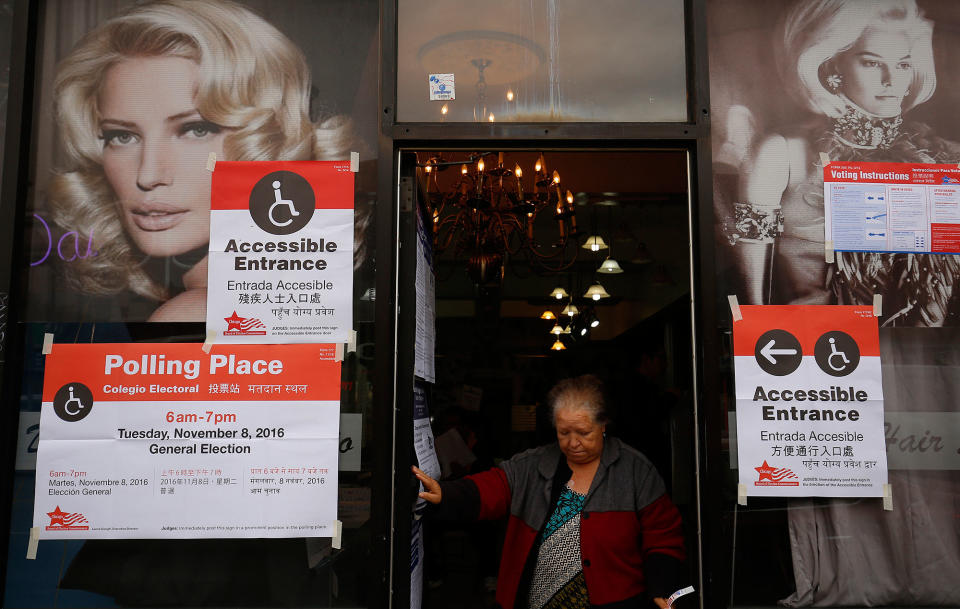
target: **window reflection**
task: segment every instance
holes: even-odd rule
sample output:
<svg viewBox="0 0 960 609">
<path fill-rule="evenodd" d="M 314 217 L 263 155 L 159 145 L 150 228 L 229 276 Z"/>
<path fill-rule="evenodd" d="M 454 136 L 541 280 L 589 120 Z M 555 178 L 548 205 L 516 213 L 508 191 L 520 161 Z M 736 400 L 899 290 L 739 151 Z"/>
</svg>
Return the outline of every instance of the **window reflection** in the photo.
<svg viewBox="0 0 960 609">
<path fill-rule="evenodd" d="M 685 52 L 683 30 L 683 3 L 654 0 L 613 0 L 603 3 L 602 10 L 590 2 L 561 3 L 556 0 L 494 0 L 486 2 L 400 0 L 398 11 L 398 120 L 403 121 L 445 122 L 552 121 L 649 122 L 686 121 Z M 454 97 L 431 95 L 430 75 L 452 75 Z"/>
</svg>

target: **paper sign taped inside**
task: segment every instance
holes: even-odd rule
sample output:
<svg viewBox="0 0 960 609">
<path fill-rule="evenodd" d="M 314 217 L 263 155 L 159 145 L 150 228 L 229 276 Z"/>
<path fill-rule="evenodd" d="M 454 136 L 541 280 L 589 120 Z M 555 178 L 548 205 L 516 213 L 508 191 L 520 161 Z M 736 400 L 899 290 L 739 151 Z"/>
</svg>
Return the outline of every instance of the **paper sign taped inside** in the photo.
<svg viewBox="0 0 960 609">
<path fill-rule="evenodd" d="M 430 101 L 443 101 L 455 99 L 455 83 L 454 74 L 449 73 L 443 74 L 430 74 L 428 79 L 429 81 L 429 87 Z"/>
</svg>

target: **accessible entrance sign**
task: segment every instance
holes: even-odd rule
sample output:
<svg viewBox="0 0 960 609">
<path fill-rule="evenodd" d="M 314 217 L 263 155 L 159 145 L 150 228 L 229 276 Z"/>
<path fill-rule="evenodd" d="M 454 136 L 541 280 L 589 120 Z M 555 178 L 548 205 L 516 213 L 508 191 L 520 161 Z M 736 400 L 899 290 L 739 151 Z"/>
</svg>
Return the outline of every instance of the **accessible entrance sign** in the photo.
<svg viewBox="0 0 960 609">
<path fill-rule="evenodd" d="M 770 496 L 881 497 L 887 477 L 878 323 L 871 306 L 740 306 L 742 319 L 734 322 L 733 331 L 736 384 L 739 481 L 748 496 Z"/>
<path fill-rule="evenodd" d="M 128 344 L 57 344 L 46 357 L 37 460 L 34 521 L 42 539 L 194 538 L 211 537 L 331 537 L 337 504 L 340 368 L 333 345 L 219 345 L 208 355 L 199 344 Z"/>
<path fill-rule="evenodd" d="M 346 343 L 352 326 L 354 177 L 349 161 L 298 161 L 294 162 L 217 162 L 212 180 L 207 305 L 207 329 L 219 343 Z"/>
</svg>

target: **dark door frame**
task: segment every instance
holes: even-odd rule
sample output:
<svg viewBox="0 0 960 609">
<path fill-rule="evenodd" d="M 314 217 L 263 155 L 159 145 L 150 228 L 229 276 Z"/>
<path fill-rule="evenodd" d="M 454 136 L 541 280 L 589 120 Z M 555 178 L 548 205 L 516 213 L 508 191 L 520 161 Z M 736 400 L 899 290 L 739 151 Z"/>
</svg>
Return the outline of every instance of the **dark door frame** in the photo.
<svg viewBox="0 0 960 609">
<path fill-rule="evenodd" d="M 399 255 L 398 243 L 412 242 L 411 214 L 401 211 L 405 205 L 399 192 L 401 151 L 421 148 L 451 147 L 561 149 L 601 148 L 605 149 L 659 147 L 687 150 L 689 159 L 692 281 L 695 297 L 690 307 L 693 315 L 694 379 L 696 409 L 698 481 L 698 520 L 696 524 L 701 607 L 726 605 L 728 583 L 717 568 L 728 559 L 723 554 L 722 512 L 704 509 L 700 497 L 719 497 L 723 484 L 720 433 L 712 433 L 725 425 L 719 368 L 722 340 L 718 322 L 710 136 L 710 110 L 707 48 L 707 0 L 684 0 L 687 56 L 688 122 L 678 123 L 406 123 L 396 122 L 397 0 L 381 0 L 381 117 L 378 189 L 378 259 L 396 274 L 391 293 L 400 309 L 388 331 L 400 346 L 410 323 L 403 312 L 412 313 L 410 298 L 397 285 L 407 285 L 414 272 L 403 258 L 413 259 L 413 255 L 386 260 L 383 254 Z M 395 431 L 393 497 L 388 574 L 391 607 L 406 607 L 409 601 L 410 510 L 415 490 L 407 468 L 411 450 L 406 438 L 412 438 L 412 353 L 406 357 L 398 347 L 391 377 L 378 378 L 378 387 L 394 386 L 395 396 L 382 395 L 384 412 L 389 405 Z M 391 244 L 384 228 L 398 238 Z"/>
</svg>

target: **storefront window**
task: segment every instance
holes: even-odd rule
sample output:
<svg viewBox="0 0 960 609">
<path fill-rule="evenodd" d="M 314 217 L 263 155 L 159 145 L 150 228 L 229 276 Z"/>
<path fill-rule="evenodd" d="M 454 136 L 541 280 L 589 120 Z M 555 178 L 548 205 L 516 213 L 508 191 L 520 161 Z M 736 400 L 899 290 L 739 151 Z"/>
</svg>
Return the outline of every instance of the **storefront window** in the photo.
<svg viewBox="0 0 960 609">
<path fill-rule="evenodd" d="M 97 0 L 88 2 L 52 1 L 41 4 L 36 79 L 37 110 L 30 161 L 35 186 L 27 203 L 27 249 L 19 260 L 26 278 L 17 319 L 25 323 L 19 435 L 4 607 L 148 606 L 367 606 L 378 588 L 371 567 L 374 454 L 368 443 L 372 432 L 374 286 L 377 110 L 378 2 L 331 3 L 268 1 L 147 4 Z M 40 541 L 35 561 L 25 558 L 33 515 L 36 454 L 44 363 L 41 347 L 45 333 L 53 334 L 54 343 L 204 342 L 210 150 L 222 160 L 344 160 L 359 152 L 359 170 L 355 175 L 353 326 L 357 333 L 356 351 L 344 355 L 340 393 L 341 427 L 351 434 L 339 471 L 338 517 L 343 523 L 342 549 L 333 549 L 330 538 Z M 9 3 L 0 3 L 0 27 L 9 23 Z M 5 71 L 0 92 L 6 94 Z"/>
<path fill-rule="evenodd" d="M 590 121 L 603 122 L 670 122 L 687 120 L 684 20 L 683 2 L 620 0 L 596 4 L 550 0 L 496 0 L 492 2 L 403 1 L 398 2 L 397 115 L 400 122 Z"/>
<path fill-rule="evenodd" d="M 948 75 L 956 62 L 958 12 L 948 3 L 905 0 L 897 3 L 849 2 L 803 3 L 709 2 L 709 24 L 715 208 L 717 217 L 718 295 L 737 294 L 740 304 L 872 305 L 882 301 L 878 316 L 886 455 L 892 502 L 876 497 L 750 497 L 746 506 L 736 504 L 736 448 L 756 439 L 735 437 L 732 356 L 722 368 L 731 431 L 723 437 L 731 465 L 724 485 L 725 558 L 732 555 L 730 600 L 733 606 L 953 606 L 959 604 L 960 546 L 956 533 L 956 498 L 960 492 L 956 403 L 958 352 L 957 254 L 930 253 L 919 231 L 906 254 L 898 241 L 868 249 L 889 251 L 840 251 L 825 231 L 824 166 L 834 162 L 931 164 L 956 162 L 958 133 L 952 111 L 959 91 Z M 815 460 L 822 447 L 809 442 L 808 428 L 778 444 L 770 460 L 803 451 Z M 864 219 L 881 227 L 863 232 L 859 238 L 886 239 L 886 213 Z M 841 469 L 861 467 L 855 457 L 837 460 Z M 725 301 L 721 320 L 731 317 Z"/>
</svg>

